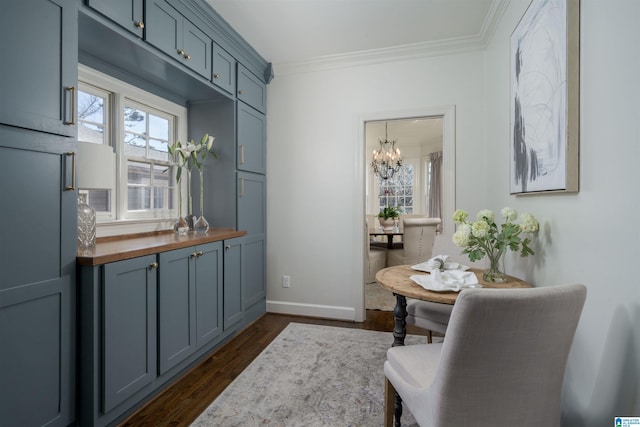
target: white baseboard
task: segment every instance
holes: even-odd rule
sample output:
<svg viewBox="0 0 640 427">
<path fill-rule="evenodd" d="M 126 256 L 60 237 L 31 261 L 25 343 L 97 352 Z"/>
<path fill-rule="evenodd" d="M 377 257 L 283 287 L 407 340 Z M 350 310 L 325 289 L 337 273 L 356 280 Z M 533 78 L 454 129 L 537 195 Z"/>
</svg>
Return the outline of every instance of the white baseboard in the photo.
<svg viewBox="0 0 640 427">
<path fill-rule="evenodd" d="M 355 309 L 352 307 L 345 307 L 321 305 L 267 300 L 266 303 L 266 308 L 267 312 L 283 314 L 299 315 L 331 319 L 355 321 Z"/>
</svg>

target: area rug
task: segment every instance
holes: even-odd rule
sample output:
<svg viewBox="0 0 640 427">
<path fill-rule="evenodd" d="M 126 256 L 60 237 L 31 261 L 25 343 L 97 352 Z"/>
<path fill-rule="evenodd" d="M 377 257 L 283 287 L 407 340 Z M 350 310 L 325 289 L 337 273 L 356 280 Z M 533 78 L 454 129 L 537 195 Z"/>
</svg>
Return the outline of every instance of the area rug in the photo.
<svg viewBox="0 0 640 427">
<path fill-rule="evenodd" d="M 391 291 L 383 288 L 377 283 L 365 284 L 365 307 L 370 310 L 393 311 L 396 303 L 396 299 Z"/>
<path fill-rule="evenodd" d="M 393 340 L 392 333 L 325 326 L 290 323 L 267 347 L 218 397 L 193 423 L 193 427 L 226 426 L 341 426 L 378 427 L 384 425 L 384 381 L 383 364 L 386 359 L 386 352 Z M 401 421 L 403 426 L 418 426 L 406 409 Z M 406 339 L 407 344 L 425 343 L 425 337 L 408 335 Z"/>
</svg>

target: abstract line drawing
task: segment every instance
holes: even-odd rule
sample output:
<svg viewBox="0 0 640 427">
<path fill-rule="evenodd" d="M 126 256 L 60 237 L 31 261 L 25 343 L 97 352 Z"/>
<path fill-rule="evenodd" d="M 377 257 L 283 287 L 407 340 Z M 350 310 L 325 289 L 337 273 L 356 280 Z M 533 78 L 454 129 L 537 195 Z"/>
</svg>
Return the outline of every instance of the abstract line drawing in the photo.
<svg viewBox="0 0 640 427">
<path fill-rule="evenodd" d="M 511 37 L 511 194 L 519 194 L 533 192 L 567 190 L 568 104 L 569 100 L 568 79 L 567 0 L 533 0 Z"/>
</svg>

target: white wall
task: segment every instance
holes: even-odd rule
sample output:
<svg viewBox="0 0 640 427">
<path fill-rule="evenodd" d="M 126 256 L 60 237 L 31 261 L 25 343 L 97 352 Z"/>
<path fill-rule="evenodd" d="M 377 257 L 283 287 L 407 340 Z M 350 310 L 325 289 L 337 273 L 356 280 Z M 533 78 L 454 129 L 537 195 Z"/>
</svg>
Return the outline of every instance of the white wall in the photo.
<svg viewBox="0 0 640 427">
<path fill-rule="evenodd" d="M 640 282 L 637 272 L 639 231 L 634 222 L 640 217 L 639 187 L 640 135 L 638 124 L 640 113 L 638 106 L 640 65 L 640 31 L 636 21 L 640 13 L 640 2 L 629 0 L 582 0 L 581 15 L 580 193 L 571 195 L 509 196 L 509 36 L 527 7 L 527 1 L 512 1 L 487 51 L 487 82 L 486 99 L 487 123 L 485 161 L 486 166 L 487 206 L 495 210 L 508 205 L 520 211 L 529 211 L 541 220 L 541 230 L 536 242 L 537 254 L 523 262 L 516 255 L 506 260 L 508 273 L 524 278 L 538 286 L 550 286 L 568 283 L 584 283 L 588 288 L 588 296 L 571 353 L 565 380 L 563 426 L 611 426 L 614 415 L 640 415 Z"/>
<path fill-rule="evenodd" d="M 457 149 L 469 154 L 459 159 L 458 168 L 478 168 L 475 159 L 482 157 L 483 111 L 483 52 L 463 54 L 280 76 L 276 75 L 268 90 L 267 160 L 268 192 L 267 223 L 268 234 L 267 257 L 267 295 L 270 310 L 355 319 L 358 309 L 362 304 L 362 287 L 365 155 L 363 133 L 358 127 L 362 117 L 375 113 L 428 109 L 435 106 L 456 104 L 456 120 Z M 483 188 L 473 176 L 464 175 L 458 178 L 458 192 L 475 201 L 478 208 Z M 282 289 L 281 275 L 291 275 L 291 289 Z"/>
<path fill-rule="evenodd" d="M 358 123 L 369 114 L 456 105 L 456 206 L 474 212 L 485 207 L 497 211 L 505 205 L 537 215 L 543 227 L 535 242 L 537 255 L 526 259 L 507 258 L 506 271 L 541 287 L 568 283 L 585 283 L 589 294 L 570 357 L 565 380 L 563 426 L 609 426 L 614 415 L 640 415 L 640 280 L 636 269 L 638 230 L 635 222 L 640 216 L 640 171 L 639 91 L 640 57 L 638 52 L 640 3 L 634 0 L 582 0 L 581 23 L 581 90 L 580 193 L 572 195 L 509 196 L 509 36 L 529 1 L 513 0 L 508 7 L 487 51 L 279 76 L 269 85 L 268 108 L 267 300 L 268 310 L 357 320 L 362 310 L 362 279 L 364 147 Z M 281 288 L 281 275 L 291 275 L 291 289 Z M 458 250 L 451 245 L 444 249 Z"/>
</svg>

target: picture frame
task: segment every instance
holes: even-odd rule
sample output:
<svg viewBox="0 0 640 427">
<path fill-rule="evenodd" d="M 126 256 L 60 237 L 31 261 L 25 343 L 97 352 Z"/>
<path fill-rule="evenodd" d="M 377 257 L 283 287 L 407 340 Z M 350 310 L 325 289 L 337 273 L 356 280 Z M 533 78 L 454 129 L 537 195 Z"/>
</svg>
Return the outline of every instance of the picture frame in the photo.
<svg viewBox="0 0 640 427">
<path fill-rule="evenodd" d="M 579 40 L 580 0 L 533 0 L 511 35 L 510 46 L 511 83 L 510 102 L 510 193 L 516 195 L 521 195 L 557 192 L 570 193 L 579 191 Z"/>
</svg>

